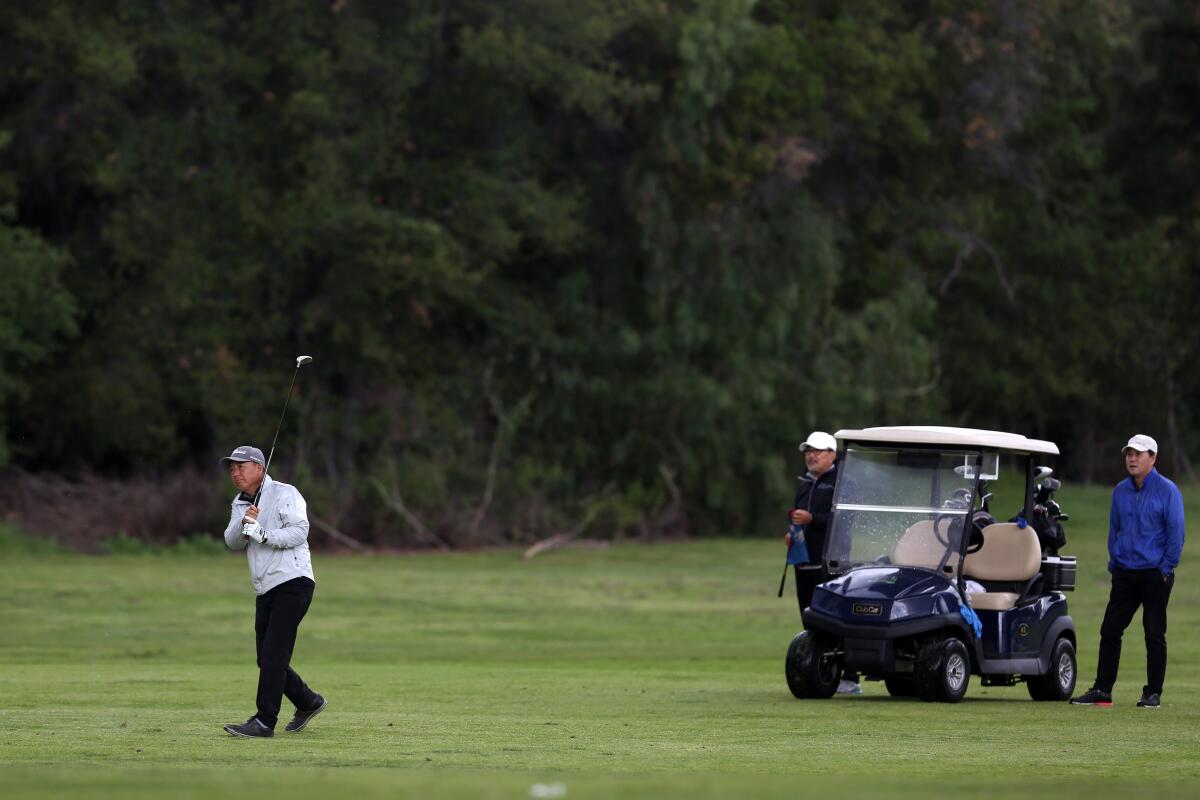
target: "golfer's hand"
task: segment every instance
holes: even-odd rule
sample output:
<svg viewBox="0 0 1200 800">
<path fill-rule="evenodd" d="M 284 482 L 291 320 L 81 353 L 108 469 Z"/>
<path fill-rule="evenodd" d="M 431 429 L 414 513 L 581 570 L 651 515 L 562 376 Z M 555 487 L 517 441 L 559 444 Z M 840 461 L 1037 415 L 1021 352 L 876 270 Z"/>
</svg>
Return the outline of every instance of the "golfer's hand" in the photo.
<svg viewBox="0 0 1200 800">
<path fill-rule="evenodd" d="M 265 539 L 265 532 L 261 525 L 256 521 L 243 523 L 242 532 L 242 537 L 261 544 Z"/>
<path fill-rule="evenodd" d="M 803 525 L 811 524 L 813 517 L 811 513 L 802 509 L 794 509 L 791 513 L 791 520 L 794 524 Z"/>
<path fill-rule="evenodd" d="M 244 521 L 256 521 L 259 515 L 259 508 L 255 506 L 250 506 L 247 510 L 244 516 Z"/>
</svg>

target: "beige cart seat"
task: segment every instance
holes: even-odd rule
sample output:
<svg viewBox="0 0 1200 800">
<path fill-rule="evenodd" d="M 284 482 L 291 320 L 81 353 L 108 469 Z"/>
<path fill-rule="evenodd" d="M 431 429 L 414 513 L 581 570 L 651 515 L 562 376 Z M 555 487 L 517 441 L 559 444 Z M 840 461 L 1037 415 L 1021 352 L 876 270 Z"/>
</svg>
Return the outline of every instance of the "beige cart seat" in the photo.
<svg viewBox="0 0 1200 800">
<path fill-rule="evenodd" d="M 922 567 L 938 570 L 947 548 L 937 537 L 934 520 L 922 520 L 909 527 L 896 543 L 891 558 L 891 564 Z M 957 554 L 952 554 L 942 569 L 945 574 L 956 575 L 958 558 Z M 948 519 L 940 522 L 942 537 L 946 537 L 946 528 L 954 523 Z"/>
<path fill-rule="evenodd" d="M 963 569 L 964 575 L 983 581 L 1027 582 L 1040 572 L 1041 552 L 1037 537 L 1032 527 L 1021 528 L 1015 523 L 996 523 L 983 528 L 983 545 L 979 550 L 966 556 Z M 1017 592 L 1000 591 L 967 594 L 972 608 L 984 610 L 1006 610 L 1013 607 L 1020 597 Z"/>
</svg>

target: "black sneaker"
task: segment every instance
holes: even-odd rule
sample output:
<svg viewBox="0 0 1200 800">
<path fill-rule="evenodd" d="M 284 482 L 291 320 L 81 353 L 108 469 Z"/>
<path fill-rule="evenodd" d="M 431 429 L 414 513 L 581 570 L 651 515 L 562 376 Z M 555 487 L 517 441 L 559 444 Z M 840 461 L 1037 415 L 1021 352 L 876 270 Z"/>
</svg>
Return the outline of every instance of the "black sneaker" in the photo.
<svg viewBox="0 0 1200 800">
<path fill-rule="evenodd" d="M 1160 695 L 1156 693 L 1144 692 L 1141 698 L 1137 703 L 1137 707 L 1142 708 L 1160 708 Z"/>
<path fill-rule="evenodd" d="M 1079 705 L 1088 705 L 1108 707 L 1113 705 L 1111 693 L 1102 691 L 1093 687 L 1082 695 L 1070 699 L 1070 704 Z"/>
<path fill-rule="evenodd" d="M 273 737 L 273 729 L 269 728 L 256 717 L 252 717 L 242 724 L 231 724 L 225 725 L 223 729 L 232 736 L 250 738 L 268 738 Z"/>
<path fill-rule="evenodd" d="M 310 710 L 297 710 L 293 718 L 285 727 L 285 732 L 298 732 L 304 729 L 310 721 L 326 707 L 327 703 L 326 699 L 320 695 L 316 695 L 317 703 Z"/>
</svg>

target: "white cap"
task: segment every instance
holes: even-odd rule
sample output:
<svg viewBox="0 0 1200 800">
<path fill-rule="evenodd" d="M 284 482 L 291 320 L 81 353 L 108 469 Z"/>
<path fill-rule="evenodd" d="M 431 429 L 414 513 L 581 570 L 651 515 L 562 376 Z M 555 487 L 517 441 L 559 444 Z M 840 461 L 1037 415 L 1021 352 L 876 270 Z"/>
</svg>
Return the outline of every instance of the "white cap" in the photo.
<svg viewBox="0 0 1200 800">
<path fill-rule="evenodd" d="M 1127 444 L 1122 450 L 1122 454 L 1129 449 L 1133 449 L 1142 452 L 1149 451 L 1157 454 L 1158 450 L 1157 442 L 1151 437 L 1143 434 L 1137 434 L 1130 438 Z"/>
<path fill-rule="evenodd" d="M 817 431 L 811 433 L 807 439 L 798 447 L 802 452 L 810 449 L 821 450 L 837 450 L 837 444 L 835 438 L 827 432 Z"/>
</svg>

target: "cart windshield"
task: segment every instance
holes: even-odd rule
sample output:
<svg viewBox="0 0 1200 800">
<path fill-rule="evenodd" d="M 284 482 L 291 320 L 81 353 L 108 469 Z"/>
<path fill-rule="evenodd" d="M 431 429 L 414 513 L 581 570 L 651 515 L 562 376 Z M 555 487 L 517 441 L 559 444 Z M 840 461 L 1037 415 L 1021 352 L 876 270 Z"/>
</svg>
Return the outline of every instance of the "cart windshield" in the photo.
<svg viewBox="0 0 1200 800">
<path fill-rule="evenodd" d="M 892 445 L 873 447 L 859 444 L 847 446 L 840 469 L 825 557 L 831 572 L 842 572 L 854 566 L 866 564 L 886 564 L 921 567 L 944 573 L 958 571 L 963 531 L 972 510 L 978 452 L 934 450 Z"/>
</svg>

